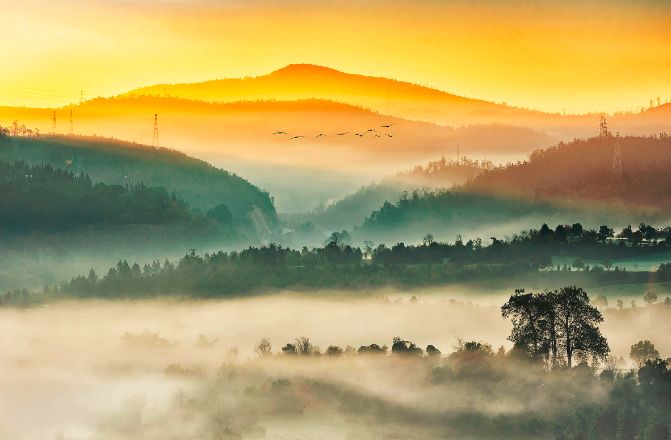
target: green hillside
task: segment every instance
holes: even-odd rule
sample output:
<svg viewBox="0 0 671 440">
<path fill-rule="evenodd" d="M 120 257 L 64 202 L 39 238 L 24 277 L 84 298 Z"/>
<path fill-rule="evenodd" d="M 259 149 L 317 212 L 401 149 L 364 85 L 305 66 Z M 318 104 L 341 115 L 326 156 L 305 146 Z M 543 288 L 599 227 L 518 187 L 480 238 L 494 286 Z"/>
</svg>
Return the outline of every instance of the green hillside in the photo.
<svg viewBox="0 0 671 440">
<path fill-rule="evenodd" d="M 174 150 L 97 137 L 67 136 L 48 136 L 37 137 L 0 137 L 0 160 L 23 161 L 30 165 L 46 164 L 78 174 L 85 173 L 95 182 L 117 185 L 142 183 L 148 186 L 160 186 L 185 201 L 193 208 L 206 212 L 218 205 L 225 204 L 229 209 L 236 225 L 271 231 L 277 223 L 277 215 L 269 194 L 240 177 Z"/>
</svg>

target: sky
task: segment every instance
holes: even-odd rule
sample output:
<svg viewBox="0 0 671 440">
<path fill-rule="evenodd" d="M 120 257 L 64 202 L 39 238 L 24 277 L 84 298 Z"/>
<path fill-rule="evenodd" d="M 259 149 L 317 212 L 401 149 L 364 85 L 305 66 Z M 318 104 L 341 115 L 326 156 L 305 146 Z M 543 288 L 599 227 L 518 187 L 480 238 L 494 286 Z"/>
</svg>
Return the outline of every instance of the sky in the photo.
<svg viewBox="0 0 671 440">
<path fill-rule="evenodd" d="M 115 95 L 144 85 L 263 75 L 293 62 L 323 65 L 347 72 L 389 77 L 437 88 L 452 93 L 541 110 L 575 112 L 602 111 L 610 112 L 637 109 L 660 96 L 663 102 L 671 97 L 671 0 L 612 1 L 507 1 L 371 0 L 366 2 L 290 0 L 41 0 L 1 0 L 0 51 L 4 60 L 0 72 L 0 105 L 51 107 L 78 101 L 82 90 L 84 98 Z"/>
</svg>

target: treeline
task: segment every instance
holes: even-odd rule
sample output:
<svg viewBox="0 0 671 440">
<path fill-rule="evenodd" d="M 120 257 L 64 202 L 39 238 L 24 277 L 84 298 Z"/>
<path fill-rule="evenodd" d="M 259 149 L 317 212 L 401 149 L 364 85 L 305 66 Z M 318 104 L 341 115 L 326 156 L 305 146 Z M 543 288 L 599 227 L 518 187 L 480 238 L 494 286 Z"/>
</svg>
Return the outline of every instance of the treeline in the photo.
<svg viewBox="0 0 671 440">
<path fill-rule="evenodd" d="M 460 156 L 455 160 L 447 160 L 444 155 L 439 160 L 427 162 L 425 165 L 417 165 L 408 171 L 398 173 L 395 177 L 405 180 L 413 181 L 419 184 L 423 183 L 425 184 L 442 186 L 450 184 L 461 184 L 476 176 L 485 170 L 489 170 L 495 168 L 493 162 L 489 160 L 473 160 L 465 156 Z"/>
<path fill-rule="evenodd" d="M 463 229 L 508 222 L 513 219 L 535 216 L 541 218 L 564 217 L 568 211 L 549 204 L 545 204 L 523 199 L 507 198 L 496 195 L 466 193 L 461 191 L 449 190 L 434 190 L 425 189 L 404 192 L 396 202 L 385 201 L 382 206 L 370 213 L 360 228 L 359 235 L 382 235 L 392 234 L 407 236 L 407 231 L 424 230 L 443 230 L 449 228 Z"/>
<path fill-rule="evenodd" d="M 0 205 L 0 229 L 6 233 L 57 232 L 72 230 L 85 226 L 96 225 L 105 225 L 164 224 L 180 222 L 204 221 L 191 211 L 186 203 L 161 187 L 148 187 L 141 183 L 130 186 L 112 185 L 101 183 L 93 184 L 89 176 L 84 174 L 75 175 L 74 173 L 54 168 L 49 165 L 39 165 L 31 166 L 21 161 L 17 162 L 0 161 L 0 189 L 3 201 Z"/>
<path fill-rule="evenodd" d="M 572 280 L 588 285 L 620 284 L 664 281 L 671 280 L 671 271 L 664 263 L 657 272 L 630 272 L 613 264 L 610 259 L 643 255 L 668 249 L 665 239 L 654 246 L 612 244 L 608 239 L 614 232 L 604 225 L 595 233 L 583 230 L 579 223 L 571 226 L 559 225 L 553 232 L 545 225 L 539 230 L 530 230 L 503 240 L 494 239 L 491 245 L 485 246 L 478 240 L 463 241 L 459 237 L 454 244 L 435 242 L 429 233 L 421 245 L 407 246 L 401 243 L 390 248 L 384 245 L 375 246 L 370 241 L 362 248 L 347 244 L 348 236 L 345 232 L 332 234 L 329 242 L 323 247 L 297 250 L 272 244 L 260 247 L 250 247 L 241 251 L 207 253 L 199 256 L 193 250 L 175 263 L 166 260 L 143 265 L 123 260 L 100 276 L 93 269 L 88 275 L 76 277 L 61 286 L 49 288 L 48 295 L 84 297 L 126 297 L 156 295 L 183 295 L 197 297 L 218 297 L 281 289 L 365 289 L 385 286 L 414 287 L 437 285 L 453 282 L 474 283 L 504 282 L 510 284 L 522 279 L 525 283 L 541 282 L 563 283 Z M 603 256 L 603 263 L 590 266 L 577 257 L 571 265 L 552 267 L 552 256 L 564 252 L 572 255 Z"/>
<path fill-rule="evenodd" d="M 528 264 L 543 268 L 552 268 L 552 257 L 565 255 L 577 258 L 573 265 L 555 268 L 559 270 L 602 270 L 621 269 L 613 265 L 612 259 L 627 258 L 667 251 L 671 246 L 671 226 L 658 229 L 642 222 L 635 230 L 629 225 L 616 234 L 613 228 L 603 224 L 597 229 L 586 229 L 579 222 L 571 225 L 558 224 L 554 229 L 545 224 L 538 229 L 530 229 L 503 239 L 491 238 L 491 245 L 484 245 L 480 238 L 471 239 L 464 241 L 459 235 L 454 243 L 437 242 L 430 232 L 423 239 L 423 245 L 406 245 L 400 242 L 390 248 L 382 244 L 376 248 L 370 245 L 366 249 L 375 262 L 382 264 L 410 264 L 447 262 L 463 264 L 475 264 L 479 263 L 500 264 L 515 262 Z M 580 259 L 600 259 L 600 264 L 589 267 Z"/>
</svg>

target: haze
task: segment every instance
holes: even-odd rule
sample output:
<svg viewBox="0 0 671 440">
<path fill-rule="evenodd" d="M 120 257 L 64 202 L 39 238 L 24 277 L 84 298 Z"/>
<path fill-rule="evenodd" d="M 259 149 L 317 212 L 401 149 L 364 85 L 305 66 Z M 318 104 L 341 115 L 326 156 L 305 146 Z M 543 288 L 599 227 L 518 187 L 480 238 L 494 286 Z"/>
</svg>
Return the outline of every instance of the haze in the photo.
<svg viewBox="0 0 671 440">
<path fill-rule="evenodd" d="M 82 89 L 86 98 L 112 95 L 149 84 L 199 81 L 220 78 L 262 75 L 290 63 L 310 62 L 346 71 L 413 82 L 461 95 L 546 111 L 580 113 L 638 109 L 652 98 L 669 95 L 671 61 L 667 43 L 671 37 L 668 25 L 669 7 L 668 2 L 542 1 L 479 2 L 451 1 L 396 2 L 392 1 L 322 3 L 302 1 L 213 2 L 208 0 L 188 1 L 90 1 L 68 0 L 55 3 L 30 0 L 21 3 L 2 1 L 3 21 L 0 34 L 7 63 L 0 74 L 0 96 L 5 104 L 52 107 L 78 101 Z M 404 29 L 402 38 L 392 29 Z"/>
</svg>

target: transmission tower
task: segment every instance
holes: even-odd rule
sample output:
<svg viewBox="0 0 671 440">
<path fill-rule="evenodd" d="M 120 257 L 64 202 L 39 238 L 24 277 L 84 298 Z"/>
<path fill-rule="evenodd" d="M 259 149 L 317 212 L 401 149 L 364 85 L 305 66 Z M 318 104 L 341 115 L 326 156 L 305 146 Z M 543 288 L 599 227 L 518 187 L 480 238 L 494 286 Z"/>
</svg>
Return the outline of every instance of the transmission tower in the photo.
<svg viewBox="0 0 671 440">
<path fill-rule="evenodd" d="M 600 134 L 599 132 L 600 137 L 606 137 L 610 135 L 609 131 L 608 130 L 606 118 L 603 115 L 600 120 Z"/>
<path fill-rule="evenodd" d="M 53 110 L 52 119 L 52 132 L 56 132 L 57 125 L 56 112 L 57 111 Z"/>
<path fill-rule="evenodd" d="M 152 146 L 157 147 L 159 147 L 159 141 L 158 122 L 157 120 L 158 114 L 155 114 L 153 131 Z"/>
<path fill-rule="evenodd" d="M 73 135 L 73 111 L 71 107 L 70 111 L 69 124 L 69 134 Z"/>
<path fill-rule="evenodd" d="M 612 166 L 612 175 L 619 178 L 623 176 L 623 169 L 620 144 L 616 143 L 614 148 L 614 152 Z"/>
</svg>

